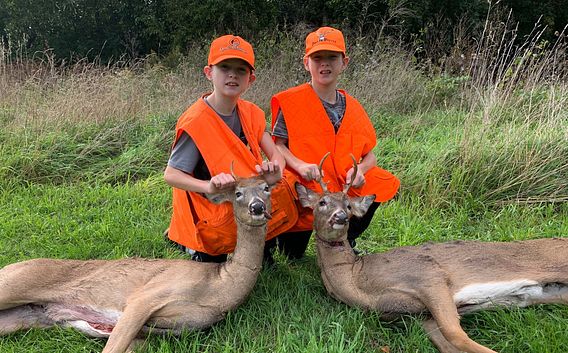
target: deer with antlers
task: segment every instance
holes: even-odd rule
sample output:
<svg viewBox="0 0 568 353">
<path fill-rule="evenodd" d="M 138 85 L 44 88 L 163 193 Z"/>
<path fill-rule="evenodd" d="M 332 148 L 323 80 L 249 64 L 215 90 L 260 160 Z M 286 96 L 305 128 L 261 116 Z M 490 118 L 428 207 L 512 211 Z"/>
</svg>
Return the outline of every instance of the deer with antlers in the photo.
<svg viewBox="0 0 568 353">
<path fill-rule="evenodd" d="M 232 202 L 237 226 L 237 244 L 232 257 L 225 263 L 206 263 L 184 260 L 150 259 L 135 258 L 115 260 L 75 260 L 35 259 L 8 265 L 0 270 L 0 336 L 22 329 L 57 326 L 72 327 L 92 337 L 108 338 L 103 353 L 121 353 L 131 349 L 136 338 L 150 332 L 179 334 L 182 330 L 205 328 L 223 319 L 226 313 L 243 303 L 253 288 L 262 265 L 264 243 L 271 206 L 270 202 L 271 186 L 260 176 L 246 178 L 236 178 L 235 186 L 221 193 L 207 196 L 213 203 Z"/>
<path fill-rule="evenodd" d="M 362 256 L 356 256 L 347 241 L 347 228 L 350 217 L 364 214 L 375 196 L 351 197 L 346 195 L 352 181 L 340 192 L 328 193 L 325 183 L 319 180 L 324 193 L 318 194 L 297 183 L 296 187 L 302 206 L 313 208 L 318 262 L 325 287 L 331 296 L 351 306 L 379 312 L 382 318 L 391 319 L 410 314 L 426 313 L 431 317 L 422 324 L 434 344 L 441 353 L 469 352 L 474 353 L 489 353 L 494 351 L 471 340 L 460 326 L 460 315 L 476 311 L 500 307 L 526 306 L 543 303 L 555 303 L 568 304 L 568 239 L 556 238 L 509 242 L 490 242 L 458 241 L 402 247 L 390 251 Z M 325 160 L 326 154 L 320 163 L 320 170 Z"/>
</svg>

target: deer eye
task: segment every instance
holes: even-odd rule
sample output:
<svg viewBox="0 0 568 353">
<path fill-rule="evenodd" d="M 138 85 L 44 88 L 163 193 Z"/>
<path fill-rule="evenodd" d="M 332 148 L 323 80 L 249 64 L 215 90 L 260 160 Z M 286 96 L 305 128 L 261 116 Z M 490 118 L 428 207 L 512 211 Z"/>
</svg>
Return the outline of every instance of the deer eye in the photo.
<svg viewBox="0 0 568 353">
<path fill-rule="evenodd" d="M 324 206 L 326 206 L 327 202 L 324 200 L 320 200 L 318 204 L 323 207 Z"/>
<path fill-rule="evenodd" d="M 239 198 L 243 196 L 242 192 L 238 191 L 236 191 L 235 194 L 236 198 Z"/>
<path fill-rule="evenodd" d="M 264 189 L 264 192 L 268 193 L 270 190 L 270 188 L 267 184 Z"/>
<path fill-rule="evenodd" d="M 353 209 L 352 208 L 352 207 L 349 203 L 347 206 L 348 211 L 349 210 Z"/>
</svg>

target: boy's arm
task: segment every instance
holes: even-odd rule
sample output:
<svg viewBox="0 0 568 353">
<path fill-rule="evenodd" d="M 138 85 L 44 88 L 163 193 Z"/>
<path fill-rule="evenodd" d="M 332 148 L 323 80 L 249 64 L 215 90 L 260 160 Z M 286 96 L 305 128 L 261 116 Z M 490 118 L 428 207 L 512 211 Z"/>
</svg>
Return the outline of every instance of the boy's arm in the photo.
<svg viewBox="0 0 568 353">
<path fill-rule="evenodd" d="M 222 173 L 215 175 L 209 180 L 200 180 L 180 170 L 168 165 L 165 170 L 164 174 L 164 178 L 167 184 L 173 187 L 191 192 L 206 193 L 216 193 L 226 188 L 233 186 L 235 182 L 235 180 L 230 174 Z"/>
<path fill-rule="evenodd" d="M 262 150 L 267 157 L 271 162 L 276 162 L 280 165 L 281 169 L 284 169 L 286 165 L 285 159 L 281 153 L 276 147 L 269 133 L 265 131 L 260 142 L 260 146 Z"/>
<path fill-rule="evenodd" d="M 262 165 L 257 165 L 256 169 L 259 174 L 263 175 L 267 183 L 272 185 L 278 182 L 282 177 L 282 171 L 285 167 L 286 163 L 284 158 L 278 149 L 277 149 L 268 132 L 264 132 L 260 142 L 260 146 L 262 150 L 267 157 L 269 161 L 263 161 Z"/>
<path fill-rule="evenodd" d="M 365 183 L 365 178 L 364 174 L 366 174 L 372 167 L 376 166 L 376 157 L 372 151 L 371 151 L 365 155 L 358 164 L 357 174 L 352 184 L 352 188 L 358 188 L 362 187 Z M 351 180 L 354 169 L 354 167 L 348 170 L 346 176 L 346 180 L 349 181 Z"/>
<path fill-rule="evenodd" d="M 319 180 L 320 176 L 319 170 L 317 164 L 313 164 L 307 163 L 302 160 L 298 158 L 286 147 L 287 139 L 276 137 L 275 143 L 277 148 L 285 159 L 287 165 L 300 175 L 304 179 L 308 181 L 315 180 Z"/>
<path fill-rule="evenodd" d="M 200 159 L 201 155 L 195 143 L 189 135 L 184 131 L 176 142 L 172 150 L 164 175 L 165 182 L 173 187 L 187 191 L 203 193 L 215 193 L 225 188 L 233 185 L 235 181 L 233 177 L 229 174 L 223 173 L 214 176 L 209 180 L 203 180 L 195 178 L 192 174 Z"/>
</svg>

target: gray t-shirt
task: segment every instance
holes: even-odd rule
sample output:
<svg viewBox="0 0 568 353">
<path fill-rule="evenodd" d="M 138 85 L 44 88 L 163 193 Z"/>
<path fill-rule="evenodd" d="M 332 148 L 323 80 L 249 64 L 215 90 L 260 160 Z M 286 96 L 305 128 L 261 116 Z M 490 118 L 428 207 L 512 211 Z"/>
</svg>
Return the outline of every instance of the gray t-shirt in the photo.
<svg viewBox="0 0 568 353">
<path fill-rule="evenodd" d="M 211 178 L 209 171 L 203 159 L 201 154 L 191 136 L 184 131 L 177 141 L 172 149 L 168 162 L 168 166 L 181 170 L 189 174 L 193 174 L 197 179 L 206 180 Z M 240 138 L 243 143 L 247 144 L 236 107 L 230 115 L 224 115 L 217 113 L 220 117 L 235 134 Z M 213 109 L 209 104 L 205 98 L 205 102 Z"/>
<path fill-rule="evenodd" d="M 345 113 L 346 105 L 345 95 L 336 90 L 336 100 L 335 105 L 320 99 L 329 118 L 333 126 L 336 133 L 341 125 L 342 120 Z M 282 111 L 278 110 L 276 121 L 271 135 L 284 139 L 288 139 L 288 133 L 284 117 Z"/>
</svg>

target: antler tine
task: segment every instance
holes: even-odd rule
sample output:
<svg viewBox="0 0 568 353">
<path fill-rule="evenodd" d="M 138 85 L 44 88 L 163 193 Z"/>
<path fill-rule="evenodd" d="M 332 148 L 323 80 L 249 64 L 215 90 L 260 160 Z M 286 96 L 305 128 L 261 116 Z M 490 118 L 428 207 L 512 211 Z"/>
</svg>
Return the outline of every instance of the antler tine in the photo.
<svg viewBox="0 0 568 353">
<path fill-rule="evenodd" d="M 356 160 L 352 153 L 350 156 L 353 162 L 353 166 L 354 170 L 350 181 L 348 182 L 350 183 L 345 184 L 343 189 L 343 193 L 347 193 L 355 179 L 358 171 L 358 165 Z"/>
<path fill-rule="evenodd" d="M 234 172 L 234 165 L 235 161 L 233 160 L 232 159 L 230 166 L 230 171 L 231 175 L 237 182 L 238 178 Z"/>
<path fill-rule="evenodd" d="M 319 164 L 318 168 L 320 175 L 320 177 L 318 181 L 324 192 L 327 192 L 327 185 L 323 180 L 323 173 L 322 169 L 324 162 L 326 159 L 330 154 L 330 152 L 327 152 L 322 158 Z"/>
</svg>

